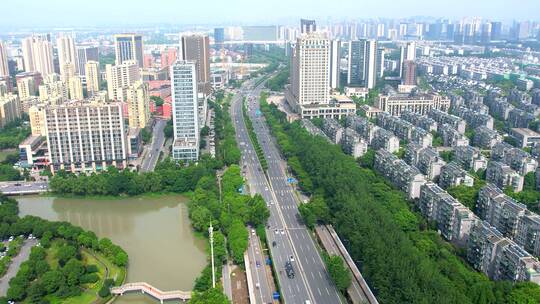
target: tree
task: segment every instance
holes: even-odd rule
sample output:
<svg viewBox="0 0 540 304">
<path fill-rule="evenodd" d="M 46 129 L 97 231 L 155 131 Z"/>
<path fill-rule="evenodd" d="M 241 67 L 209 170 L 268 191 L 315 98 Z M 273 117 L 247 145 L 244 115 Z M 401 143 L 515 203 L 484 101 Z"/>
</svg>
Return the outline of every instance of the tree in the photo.
<svg viewBox="0 0 540 304">
<path fill-rule="evenodd" d="M 248 232 L 243 222 L 239 219 L 234 219 L 231 226 L 228 236 L 228 245 L 230 253 L 235 263 L 239 264 L 243 263 L 243 256 L 248 244 Z"/>
<path fill-rule="evenodd" d="M 64 245 L 60 247 L 59 248 L 56 254 L 56 258 L 58 259 L 60 265 L 62 266 L 66 264 L 69 260 L 76 257 L 78 253 L 77 249 L 73 246 L 69 245 Z"/>
<path fill-rule="evenodd" d="M 164 101 L 161 97 L 157 96 L 150 96 L 150 98 L 154 103 L 154 104 L 156 107 L 163 106 L 164 102 Z"/>
<path fill-rule="evenodd" d="M 248 214 L 249 222 L 254 226 L 262 225 L 265 224 L 270 215 L 270 213 L 266 205 L 266 203 L 260 194 L 256 194 L 253 198 L 249 199 L 248 204 Z"/>
<path fill-rule="evenodd" d="M 349 271 L 344 264 L 344 262 L 340 256 L 333 255 L 331 256 L 325 256 L 325 262 L 329 273 L 336 286 L 339 290 L 344 291 L 350 286 L 351 282 L 351 275 Z"/>
<path fill-rule="evenodd" d="M 211 288 L 203 292 L 194 292 L 190 301 L 190 304 L 226 304 L 230 303 L 226 296 L 223 294 L 221 290 L 215 288 Z"/>
<path fill-rule="evenodd" d="M 42 277 L 41 278 L 41 283 L 42 281 L 44 287 L 47 294 L 51 294 L 55 292 L 60 286 L 65 285 L 65 278 L 62 273 L 58 270 L 51 270 L 45 273 L 44 273 Z"/>
</svg>

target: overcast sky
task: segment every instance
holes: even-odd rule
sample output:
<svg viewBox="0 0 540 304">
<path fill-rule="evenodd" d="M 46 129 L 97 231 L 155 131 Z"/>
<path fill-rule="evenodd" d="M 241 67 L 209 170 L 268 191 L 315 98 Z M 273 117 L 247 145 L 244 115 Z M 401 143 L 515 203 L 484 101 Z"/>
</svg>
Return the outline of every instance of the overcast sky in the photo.
<svg viewBox="0 0 540 304">
<path fill-rule="evenodd" d="M 540 19 L 540 0 L 369 0 L 207 0 L 17 0 L 13 1 L 1 0 L 2 11 L 0 19 L 0 27 L 51 26 L 59 27 L 78 26 L 164 23 L 185 24 L 256 23 L 271 23 L 303 17 L 339 20 L 347 18 L 373 18 L 380 17 L 387 18 L 421 16 L 456 18 L 476 16 L 502 20 L 523 19 Z"/>
</svg>

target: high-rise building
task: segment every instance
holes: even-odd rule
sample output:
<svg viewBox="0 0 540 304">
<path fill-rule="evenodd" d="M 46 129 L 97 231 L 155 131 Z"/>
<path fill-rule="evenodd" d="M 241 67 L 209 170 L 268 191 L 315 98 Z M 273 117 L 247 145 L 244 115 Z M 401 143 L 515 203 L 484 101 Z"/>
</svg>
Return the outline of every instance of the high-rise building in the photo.
<svg viewBox="0 0 540 304">
<path fill-rule="evenodd" d="M 65 82 L 68 83 L 71 78 L 75 76 L 76 76 L 75 64 L 70 62 L 67 62 L 62 65 L 60 65 L 60 79 Z"/>
<path fill-rule="evenodd" d="M 68 83 L 70 99 L 75 100 L 83 100 L 84 96 L 82 82 L 81 78 L 78 76 L 74 76 L 69 78 Z"/>
<path fill-rule="evenodd" d="M 98 47 L 86 46 L 82 46 L 84 47 L 77 47 L 77 67 L 76 69 L 79 75 L 84 76 L 85 76 L 86 70 L 85 71 L 85 66 L 87 62 L 92 61 L 99 62 L 99 52 Z"/>
<path fill-rule="evenodd" d="M 77 68 L 77 56 L 76 49 L 73 37 L 65 35 L 57 37 L 58 60 L 60 69 L 61 76 L 65 79 L 70 78 L 64 74 L 66 71 L 63 66 L 69 65 L 73 67 L 74 74 L 77 73 L 76 66 Z"/>
<path fill-rule="evenodd" d="M 29 108 L 28 113 L 30 122 L 31 130 L 31 135 L 34 136 L 45 136 L 47 135 L 45 127 L 45 112 L 43 107 L 39 107 L 34 105 Z"/>
<path fill-rule="evenodd" d="M 25 67 L 25 72 L 39 72 L 43 76 L 54 73 L 54 65 L 53 48 L 52 44 L 47 37 L 43 36 L 34 36 L 23 39 L 22 44 L 22 49 Z"/>
<path fill-rule="evenodd" d="M 128 116 L 129 128 L 145 128 L 147 124 L 150 117 L 148 84 L 142 81 L 138 81 L 128 88 L 126 93 L 128 108 Z"/>
<path fill-rule="evenodd" d="M 197 160 L 199 155 L 199 138 L 200 134 L 199 129 L 197 86 L 197 64 L 193 61 L 178 61 L 171 66 L 171 84 L 174 140 L 172 151 L 173 159 L 185 162 Z"/>
<path fill-rule="evenodd" d="M 10 76 L 9 75 L 9 69 L 7 55 L 7 47 L 4 42 L 0 40 L 0 77 Z"/>
<path fill-rule="evenodd" d="M 301 34 L 309 33 L 318 31 L 317 30 L 316 22 L 315 20 L 301 19 Z"/>
<path fill-rule="evenodd" d="M 142 79 L 139 67 L 137 61 L 126 61 L 119 65 L 106 65 L 106 74 L 109 98 L 110 100 L 125 101 L 126 99 L 126 89 L 134 83 Z"/>
<path fill-rule="evenodd" d="M 74 102 L 56 106 L 48 106 L 44 108 L 45 126 L 49 154 L 50 168 L 53 173 L 63 169 L 75 172 L 101 171 L 110 166 L 115 166 L 119 168 L 125 168 L 127 158 L 125 128 L 121 105 L 117 103 L 100 104 L 90 103 Z"/>
<path fill-rule="evenodd" d="M 138 64 L 139 68 L 143 68 L 144 61 L 143 60 L 143 43 L 141 35 L 133 34 L 118 34 L 114 36 L 115 45 L 116 65 L 120 65 L 126 61 L 131 61 L 136 60 Z"/>
<path fill-rule="evenodd" d="M 225 40 L 225 32 L 224 28 L 215 28 L 214 31 L 214 39 L 215 45 L 219 48 L 222 46 Z"/>
<path fill-rule="evenodd" d="M 351 41 L 349 44 L 349 59 L 348 76 L 347 81 L 349 86 L 364 87 L 370 89 L 375 87 L 377 77 L 378 77 L 377 55 L 378 51 L 377 46 L 377 41 L 373 40 L 367 40 L 363 39 L 361 40 Z"/>
<path fill-rule="evenodd" d="M 180 49 L 181 53 L 180 59 L 184 61 L 193 61 L 196 63 L 197 71 L 198 92 L 206 95 L 210 94 L 211 87 L 210 82 L 210 58 L 209 37 L 206 35 L 200 35 L 196 34 L 194 35 L 186 35 L 182 36 Z"/>
<path fill-rule="evenodd" d="M 100 90 L 100 77 L 99 62 L 95 61 L 89 61 L 87 62 L 86 62 L 84 70 L 85 70 L 86 82 L 87 91 L 89 96 L 93 96 L 94 94 Z"/>
<path fill-rule="evenodd" d="M 23 100 L 36 95 L 38 86 L 37 85 L 34 78 L 32 77 L 23 77 L 17 79 L 17 90 L 19 98 Z"/>
<path fill-rule="evenodd" d="M 416 60 L 416 46 L 415 42 L 410 42 L 405 45 L 400 47 L 400 52 L 399 73 L 399 77 L 403 77 L 404 62 L 410 60 Z"/>
<path fill-rule="evenodd" d="M 299 105 L 320 104 L 326 104 L 329 100 L 329 69 L 330 41 L 327 36 L 323 33 L 312 32 L 312 33 L 302 35 L 297 41 L 296 47 L 293 53 L 291 68 L 291 91 Z"/>
<path fill-rule="evenodd" d="M 21 106 L 19 96 L 10 93 L 0 98 L 0 127 L 4 127 L 8 123 L 13 121 L 21 117 Z"/>
<path fill-rule="evenodd" d="M 329 74 L 330 82 L 330 86 L 333 90 L 339 88 L 340 84 L 340 71 L 341 49 L 341 40 L 332 40 L 330 46 L 330 70 L 329 68 L 330 76 Z"/>
<path fill-rule="evenodd" d="M 66 102 L 69 98 L 69 89 L 68 84 L 60 80 L 59 74 L 51 74 L 44 78 L 43 83 L 39 87 L 39 98 L 41 102 L 47 103 L 51 103 L 55 104 L 56 102 L 61 103 Z"/>
<path fill-rule="evenodd" d="M 412 86 L 416 85 L 416 63 L 412 60 L 408 60 L 404 61 L 403 66 L 404 71 L 402 79 L 402 84 L 406 86 Z"/>
</svg>

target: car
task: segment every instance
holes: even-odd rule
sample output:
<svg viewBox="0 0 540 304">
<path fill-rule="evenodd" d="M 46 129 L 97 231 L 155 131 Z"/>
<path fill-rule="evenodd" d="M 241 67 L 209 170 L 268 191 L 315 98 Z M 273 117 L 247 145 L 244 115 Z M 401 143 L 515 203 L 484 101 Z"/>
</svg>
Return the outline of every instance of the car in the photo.
<svg viewBox="0 0 540 304">
<path fill-rule="evenodd" d="M 272 244 L 273 248 L 274 247 L 277 245 L 276 241 L 273 241 Z"/>
<path fill-rule="evenodd" d="M 275 234 L 279 234 L 279 233 L 278 229 L 276 229 L 274 230 Z"/>
<path fill-rule="evenodd" d="M 256 233 L 256 232 L 253 228 L 251 231 L 252 235 L 255 235 Z"/>
<path fill-rule="evenodd" d="M 259 289 L 260 288 L 260 284 L 258 281 L 256 284 L 256 288 Z"/>
<path fill-rule="evenodd" d="M 256 261 L 256 267 L 260 267 L 261 265 L 259 261 Z"/>
<path fill-rule="evenodd" d="M 280 232 L 283 236 L 285 233 L 286 232 L 282 229 L 281 228 Z"/>
<path fill-rule="evenodd" d="M 292 255 L 289 256 L 289 261 L 292 262 L 294 262 L 294 256 Z"/>
</svg>

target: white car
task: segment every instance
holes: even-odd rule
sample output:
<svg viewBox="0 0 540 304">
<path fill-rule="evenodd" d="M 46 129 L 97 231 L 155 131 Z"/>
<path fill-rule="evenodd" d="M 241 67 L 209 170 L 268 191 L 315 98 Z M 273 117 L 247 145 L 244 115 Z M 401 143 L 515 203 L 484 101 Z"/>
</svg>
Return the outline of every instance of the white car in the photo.
<svg viewBox="0 0 540 304">
<path fill-rule="evenodd" d="M 280 231 L 283 236 L 285 233 L 283 229 L 280 230 Z"/>
<path fill-rule="evenodd" d="M 292 255 L 289 256 L 289 261 L 294 262 L 294 256 Z"/>
</svg>

